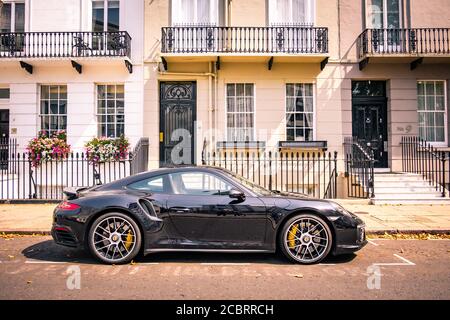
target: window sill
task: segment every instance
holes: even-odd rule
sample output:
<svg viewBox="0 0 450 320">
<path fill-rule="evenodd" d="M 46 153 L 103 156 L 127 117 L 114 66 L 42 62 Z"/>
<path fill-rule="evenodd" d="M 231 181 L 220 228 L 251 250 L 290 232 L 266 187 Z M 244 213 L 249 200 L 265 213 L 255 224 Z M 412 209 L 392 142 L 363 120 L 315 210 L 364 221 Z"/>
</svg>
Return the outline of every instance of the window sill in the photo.
<svg viewBox="0 0 450 320">
<path fill-rule="evenodd" d="M 281 150 L 293 149 L 298 150 L 298 149 L 305 150 L 317 150 L 326 151 L 327 149 L 327 141 L 279 141 L 278 144 L 278 148 Z"/>
<path fill-rule="evenodd" d="M 265 147 L 265 141 L 245 141 L 241 142 L 237 141 L 221 141 L 217 142 L 217 148 L 220 149 L 264 149 Z"/>
</svg>

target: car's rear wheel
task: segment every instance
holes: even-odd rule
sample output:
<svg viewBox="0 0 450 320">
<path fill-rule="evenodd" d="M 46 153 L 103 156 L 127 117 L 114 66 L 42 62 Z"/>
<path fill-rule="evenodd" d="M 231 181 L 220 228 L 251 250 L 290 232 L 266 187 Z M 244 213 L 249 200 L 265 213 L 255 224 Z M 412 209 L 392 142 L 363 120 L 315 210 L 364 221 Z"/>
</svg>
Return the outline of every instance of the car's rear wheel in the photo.
<svg viewBox="0 0 450 320">
<path fill-rule="evenodd" d="M 327 256 L 332 247 L 332 234 L 330 229 L 326 222 L 317 216 L 309 214 L 299 214 L 291 218 L 284 224 L 279 237 L 279 244 L 284 255 L 294 262 L 302 264 L 310 264 L 319 262 Z"/>
<path fill-rule="evenodd" d="M 88 240 L 89 248 L 92 254 L 98 259 L 103 262 L 111 264 L 120 264 L 130 262 L 139 252 L 141 246 L 142 238 L 140 230 L 135 221 L 130 217 L 122 213 L 116 212 L 112 212 L 103 215 L 97 218 L 93 223 L 89 231 Z"/>
</svg>

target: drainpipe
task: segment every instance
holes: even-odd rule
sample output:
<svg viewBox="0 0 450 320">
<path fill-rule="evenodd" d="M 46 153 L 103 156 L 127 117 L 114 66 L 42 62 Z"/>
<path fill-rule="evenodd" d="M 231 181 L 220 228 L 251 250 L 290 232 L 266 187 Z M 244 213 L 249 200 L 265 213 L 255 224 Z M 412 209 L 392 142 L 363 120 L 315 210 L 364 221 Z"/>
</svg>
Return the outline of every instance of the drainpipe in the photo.
<svg viewBox="0 0 450 320">
<path fill-rule="evenodd" d="M 212 115 L 213 111 L 212 88 L 212 77 L 208 75 L 208 138 L 209 144 L 208 148 L 211 152 L 212 138 L 212 127 L 213 119 Z M 213 61 L 208 63 L 209 74 L 212 74 L 212 65 Z"/>
</svg>

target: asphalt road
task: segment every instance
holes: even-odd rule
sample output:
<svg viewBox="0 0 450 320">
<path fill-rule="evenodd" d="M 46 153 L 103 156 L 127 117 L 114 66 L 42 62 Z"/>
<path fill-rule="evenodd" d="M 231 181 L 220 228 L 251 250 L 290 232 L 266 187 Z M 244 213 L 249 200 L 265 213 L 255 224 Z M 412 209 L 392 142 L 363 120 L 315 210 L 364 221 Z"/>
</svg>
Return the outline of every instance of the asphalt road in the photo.
<svg viewBox="0 0 450 320">
<path fill-rule="evenodd" d="M 84 252 L 55 245 L 49 236 L 28 236 L 8 240 L 0 238 L 0 299 L 450 299 L 450 240 L 374 240 L 355 255 L 329 258 L 321 264 L 306 266 L 292 264 L 279 255 L 269 254 L 223 254 L 161 253 L 139 258 L 134 265 L 111 266 L 99 264 Z"/>
</svg>

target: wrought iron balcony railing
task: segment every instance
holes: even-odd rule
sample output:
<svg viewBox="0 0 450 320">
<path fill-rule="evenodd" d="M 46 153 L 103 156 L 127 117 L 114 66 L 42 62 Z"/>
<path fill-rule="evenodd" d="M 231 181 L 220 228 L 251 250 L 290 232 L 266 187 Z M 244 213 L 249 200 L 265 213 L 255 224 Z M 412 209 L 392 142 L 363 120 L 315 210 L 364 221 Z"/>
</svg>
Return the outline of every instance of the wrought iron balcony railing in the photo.
<svg viewBox="0 0 450 320">
<path fill-rule="evenodd" d="M 358 36 L 357 44 L 358 54 L 359 58 L 363 58 L 369 55 L 397 55 L 401 54 L 412 55 L 450 55 L 450 28 L 410 28 L 408 29 L 366 29 Z"/>
<path fill-rule="evenodd" d="M 83 57 L 130 57 L 131 49 L 131 36 L 125 31 L 117 32 L 38 32 L 0 33 L 0 58 L 62 58 L 66 57 L 70 58 Z"/>
<path fill-rule="evenodd" d="M 175 53 L 179 54 L 190 53 L 281 53 L 310 54 L 323 54 L 328 53 L 328 29 L 324 27 L 294 27 L 290 26 L 270 27 L 228 27 L 189 26 L 185 27 L 162 27 L 162 53 Z"/>
</svg>

